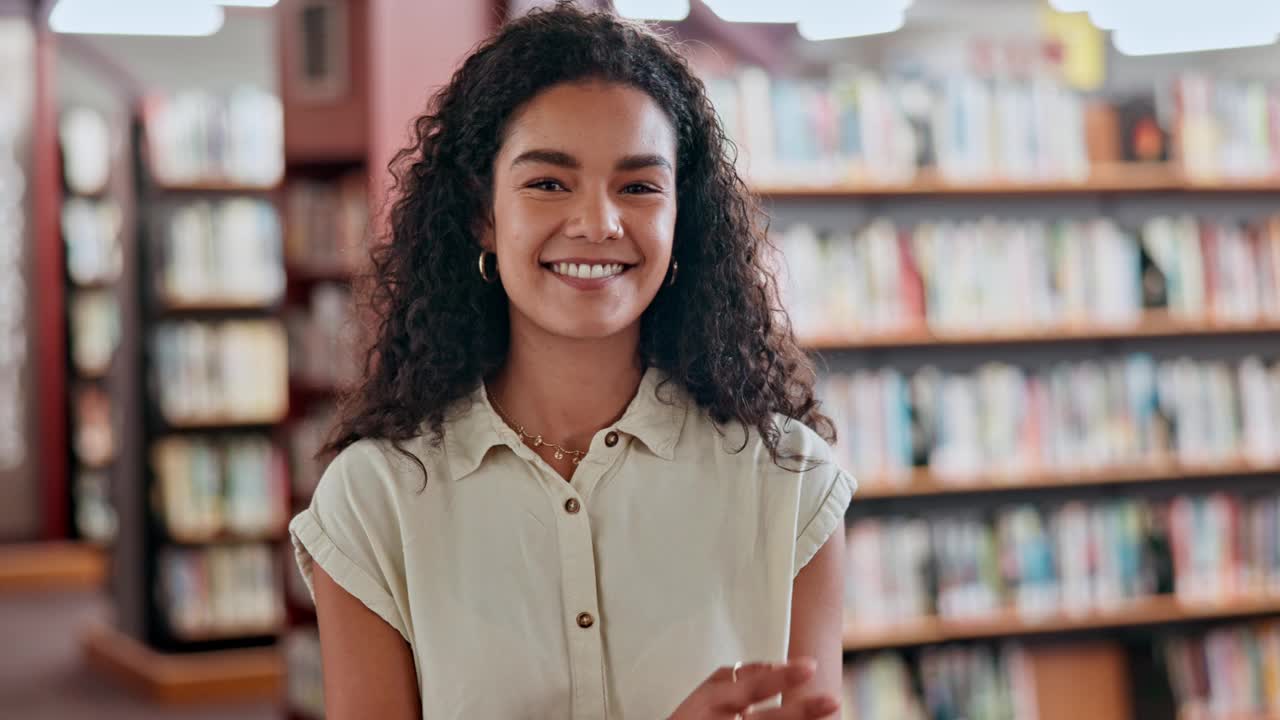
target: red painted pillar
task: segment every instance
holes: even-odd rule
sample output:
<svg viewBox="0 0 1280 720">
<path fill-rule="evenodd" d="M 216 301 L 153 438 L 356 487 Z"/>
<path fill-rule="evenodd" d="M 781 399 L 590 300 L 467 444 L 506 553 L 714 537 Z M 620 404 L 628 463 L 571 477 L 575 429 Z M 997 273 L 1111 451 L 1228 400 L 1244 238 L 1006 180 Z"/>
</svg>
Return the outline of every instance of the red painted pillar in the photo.
<svg viewBox="0 0 1280 720">
<path fill-rule="evenodd" d="M 36 465 L 42 487 L 44 534 L 49 540 L 68 537 L 69 494 L 67 421 L 66 306 L 64 291 L 64 252 L 60 229 L 61 184 L 57 141 L 56 51 L 55 36 L 48 28 L 44 13 L 38 10 L 36 21 L 35 69 L 36 74 L 32 145 L 33 228 L 34 232 L 32 294 L 36 315 L 33 369 L 35 374 L 38 440 L 36 444 L 39 454 Z"/>
</svg>

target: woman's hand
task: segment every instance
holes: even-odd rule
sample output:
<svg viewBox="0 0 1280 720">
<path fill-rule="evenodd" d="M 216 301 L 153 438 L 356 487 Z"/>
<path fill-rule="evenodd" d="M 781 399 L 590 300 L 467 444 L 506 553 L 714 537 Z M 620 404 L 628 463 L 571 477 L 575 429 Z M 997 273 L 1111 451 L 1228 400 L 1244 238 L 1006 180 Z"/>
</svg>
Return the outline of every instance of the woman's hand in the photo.
<svg viewBox="0 0 1280 720">
<path fill-rule="evenodd" d="M 806 683 L 815 673 L 816 663 L 809 658 L 791 660 L 786 663 L 752 663 L 735 668 L 723 667 L 714 672 L 685 699 L 668 720 L 733 720 L 739 716 L 751 720 L 814 720 L 827 717 L 838 710 L 840 704 L 830 695 L 819 695 L 787 700 L 780 707 L 746 713 L 751 706 Z"/>
</svg>

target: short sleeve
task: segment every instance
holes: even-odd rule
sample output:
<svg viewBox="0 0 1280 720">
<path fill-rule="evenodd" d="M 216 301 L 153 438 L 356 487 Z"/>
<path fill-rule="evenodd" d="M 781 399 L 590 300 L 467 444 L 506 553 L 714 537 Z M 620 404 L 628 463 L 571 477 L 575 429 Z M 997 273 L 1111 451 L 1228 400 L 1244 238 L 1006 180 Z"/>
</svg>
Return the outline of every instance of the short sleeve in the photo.
<svg viewBox="0 0 1280 720">
<path fill-rule="evenodd" d="M 317 486 L 310 505 L 292 519 L 289 529 L 296 560 L 307 587 L 314 597 L 313 568 L 316 563 L 340 586 L 388 623 L 409 641 L 409 633 L 396 600 L 397 595 L 403 598 L 403 550 L 400 544 L 399 524 L 388 466 L 380 451 L 368 441 L 361 441 L 347 448 L 329 465 Z"/>
<path fill-rule="evenodd" d="M 805 566 L 841 524 L 856 488 L 856 480 L 836 463 L 832 449 L 817 433 L 795 421 L 789 421 L 784 432 L 785 451 L 807 458 L 806 468 L 801 474 L 797 509 L 793 577 Z"/>
<path fill-rule="evenodd" d="M 831 463 L 806 473 L 802 482 L 795 553 L 794 573 L 798 574 L 830 537 L 842 521 L 856 488 L 856 482 L 849 474 Z"/>
</svg>

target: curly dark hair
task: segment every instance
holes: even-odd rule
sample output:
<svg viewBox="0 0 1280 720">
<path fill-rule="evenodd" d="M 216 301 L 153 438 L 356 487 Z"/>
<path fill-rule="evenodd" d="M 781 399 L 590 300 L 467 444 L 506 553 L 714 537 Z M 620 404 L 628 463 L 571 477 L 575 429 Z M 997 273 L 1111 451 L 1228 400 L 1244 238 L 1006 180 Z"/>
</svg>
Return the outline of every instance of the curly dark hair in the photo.
<svg viewBox="0 0 1280 720">
<path fill-rule="evenodd" d="M 667 372 L 719 425 L 734 420 L 758 431 L 777 464 L 780 433 L 773 412 L 800 421 L 831 442 L 836 436 L 831 421 L 818 411 L 813 365 L 794 339 L 771 268 L 772 249 L 760 209 L 733 166 L 737 151 L 725 134 L 703 85 L 671 42 L 642 25 L 604 12 L 583 11 L 563 1 L 553 7 L 534 11 L 505 25 L 470 55 L 414 122 L 411 145 L 399 151 L 389 166 L 394 179 L 389 212 L 389 238 L 375 248 L 367 301 L 375 322 L 361 383 L 347 396 L 326 452 L 335 453 L 365 437 L 401 442 L 427 433 L 439 444 L 448 407 L 471 392 L 505 362 L 509 340 L 508 300 L 500 284 L 484 284 L 477 271 L 478 229 L 492 213 L 493 166 L 509 120 L 527 101 L 556 84 L 594 80 L 627 85 L 647 93 L 668 115 L 677 136 L 677 218 L 672 256 L 680 264 L 677 283 L 662 288 L 641 318 L 640 354 L 645 362 Z"/>
</svg>

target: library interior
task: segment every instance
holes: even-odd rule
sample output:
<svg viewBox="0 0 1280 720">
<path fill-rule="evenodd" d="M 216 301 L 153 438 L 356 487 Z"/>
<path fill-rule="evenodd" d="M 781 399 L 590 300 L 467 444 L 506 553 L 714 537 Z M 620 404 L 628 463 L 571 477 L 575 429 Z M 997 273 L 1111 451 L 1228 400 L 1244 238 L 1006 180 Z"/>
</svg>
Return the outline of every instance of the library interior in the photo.
<svg viewBox="0 0 1280 720">
<path fill-rule="evenodd" d="M 577 4 L 645 22 L 676 41 L 711 98 L 777 254 L 783 306 L 817 373 L 818 397 L 837 428 L 836 458 L 858 483 L 845 520 L 842 720 L 1280 720 L 1280 4 L 1247 0 L 577 0 Z M 219 718 L 322 720 L 325 701 L 315 606 L 296 564 L 287 526 L 320 481 L 337 404 L 362 373 L 363 291 L 372 247 L 384 240 L 391 160 L 408 139 L 409 125 L 475 46 L 510 20 L 552 3 L 535 0 L 0 0 L 0 644 L 0 717 L 28 720 Z"/>
</svg>

